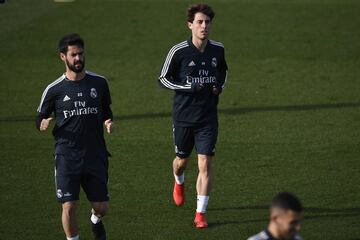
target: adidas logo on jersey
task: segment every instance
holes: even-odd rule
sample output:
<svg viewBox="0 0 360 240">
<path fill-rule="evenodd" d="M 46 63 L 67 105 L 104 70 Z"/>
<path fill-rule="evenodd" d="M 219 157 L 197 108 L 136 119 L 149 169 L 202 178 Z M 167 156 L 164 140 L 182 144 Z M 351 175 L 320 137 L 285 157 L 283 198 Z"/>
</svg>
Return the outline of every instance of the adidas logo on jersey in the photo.
<svg viewBox="0 0 360 240">
<path fill-rule="evenodd" d="M 63 100 L 63 102 L 68 101 L 70 100 L 70 96 L 69 98 L 66 94 Z"/>
<path fill-rule="evenodd" d="M 187 65 L 191 67 L 192 66 L 196 66 L 195 62 L 193 61 L 192 61 Z"/>
</svg>

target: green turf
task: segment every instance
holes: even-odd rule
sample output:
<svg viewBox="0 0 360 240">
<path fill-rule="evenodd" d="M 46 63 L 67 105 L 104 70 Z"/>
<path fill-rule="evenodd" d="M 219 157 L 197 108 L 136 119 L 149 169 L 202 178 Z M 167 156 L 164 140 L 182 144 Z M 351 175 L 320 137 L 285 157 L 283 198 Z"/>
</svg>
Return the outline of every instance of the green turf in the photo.
<svg viewBox="0 0 360 240">
<path fill-rule="evenodd" d="M 53 140 L 50 132 L 40 134 L 34 127 L 34 119 L 42 90 L 63 72 L 64 67 L 58 56 L 56 47 L 59 37 L 70 32 L 78 32 L 86 39 L 87 69 L 104 75 L 108 78 L 113 98 L 113 108 L 117 126 L 116 133 L 106 137 L 111 153 L 110 178 L 111 208 L 108 216 L 104 219 L 110 239 L 244 239 L 266 227 L 269 201 L 276 192 L 284 190 L 293 191 L 302 199 L 305 209 L 302 235 L 307 239 L 360 239 L 360 165 L 359 161 L 360 151 L 360 58 L 360 2 L 356 0 L 274 0 L 208 1 L 216 11 L 211 38 L 225 43 L 230 72 L 227 86 L 220 103 L 220 133 L 214 165 L 214 186 L 208 210 L 209 230 L 197 231 L 191 224 L 195 207 L 196 162 L 192 161 L 186 174 L 188 200 L 184 207 L 177 209 L 171 202 L 173 146 L 171 128 L 171 110 L 172 92 L 158 88 L 156 79 L 168 49 L 174 44 L 187 38 L 189 33 L 185 26 L 185 9 L 190 1 L 153 1 L 77 0 L 73 3 L 62 4 L 47 0 L 10 0 L 0 6 L 0 102 L 0 162 L 0 239 L 64 239 L 60 221 L 60 208 L 55 201 L 53 177 Z M 81 239 L 90 239 L 87 201 L 82 193 L 78 214 Z"/>
</svg>

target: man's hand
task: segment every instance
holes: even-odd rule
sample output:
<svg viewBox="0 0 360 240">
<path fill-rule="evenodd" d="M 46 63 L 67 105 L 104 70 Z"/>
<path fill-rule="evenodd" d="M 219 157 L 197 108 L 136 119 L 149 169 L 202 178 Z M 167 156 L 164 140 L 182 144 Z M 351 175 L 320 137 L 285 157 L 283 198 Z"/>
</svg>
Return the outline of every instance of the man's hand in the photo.
<svg viewBox="0 0 360 240">
<path fill-rule="evenodd" d="M 106 128 L 106 129 L 109 134 L 113 132 L 113 127 L 114 129 L 113 124 L 113 123 L 111 119 L 109 119 L 105 121 L 104 124 Z"/>
<path fill-rule="evenodd" d="M 202 83 L 192 83 L 194 84 L 193 87 L 195 93 L 200 92 L 204 89 L 205 85 Z"/>
<path fill-rule="evenodd" d="M 217 83 L 215 83 L 212 88 L 212 91 L 214 95 L 219 95 L 221 92 L 221 86 Z"/>
<path fill-rule="evenodd" d="M 43 119 L 42 120 L 40 124 L 40 131 L 44 131 L 47 130 L 48 126 L 49 128 L 50 123 L 53 119 L 54 118 L 50 117 L 46 119 L 45 118 Z"/>
</svg>

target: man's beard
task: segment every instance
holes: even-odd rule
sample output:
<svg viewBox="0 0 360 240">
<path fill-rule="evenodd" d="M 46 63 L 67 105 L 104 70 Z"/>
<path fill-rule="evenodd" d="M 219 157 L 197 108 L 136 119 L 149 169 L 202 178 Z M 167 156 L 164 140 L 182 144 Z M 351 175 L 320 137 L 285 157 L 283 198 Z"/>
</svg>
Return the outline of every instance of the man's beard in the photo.
<svg viewBox="0 0 360 240">
<path fill-rule="evenodd" d="M 76 73 L 78 73 L 82 72 L 85 66 L 85 58 L 83 61 L 79 60 L 75 62 L 73 63 L 75 64 L 70 64 L 70 63 L 66 58 L 66 64 L 68 68 L 72 71 Z M 76 63 L 77 64 L 80 63 L 80 66 L 76 67 Z"/>
</svg>

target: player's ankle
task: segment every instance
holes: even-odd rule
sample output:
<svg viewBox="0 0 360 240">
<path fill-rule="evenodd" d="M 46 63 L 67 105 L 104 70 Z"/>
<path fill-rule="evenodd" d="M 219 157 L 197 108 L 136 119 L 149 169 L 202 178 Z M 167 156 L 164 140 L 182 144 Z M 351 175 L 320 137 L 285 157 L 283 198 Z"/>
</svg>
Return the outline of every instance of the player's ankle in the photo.
<svg viewBox="0 0 360 240">
<path fill-rule="evenodd" d="M 79 235 L 77 235 L 73 237 L 67 237 L 67 240 L 80 240 Z"/>
<path fill-rule="evenodd" d="M 184 173 L 180 174 L 182 175 L 177 175 L 174 173 L 175 182 L 179 185 L 182 185 L 183 184 L 185 180 L 184 175 Z"/>
<path fill-rule="evenodd" d="M 197 207 L 196 212 L 205 214 L 207 208 L 209 197 L 210 196 L 201 195 L 197 195 Z"/>
<path fill-rule="evenodd" d="M 91 217 L 90 218 L 91 222 L 94 224 L 96 224 L 100 222 L 101 220 L 101 218 L 92 213 Z"/>
</svg>

